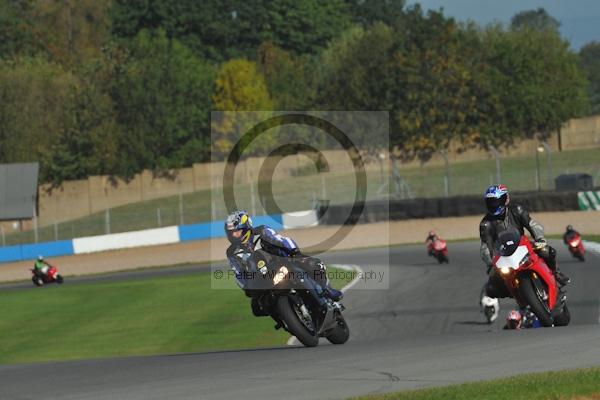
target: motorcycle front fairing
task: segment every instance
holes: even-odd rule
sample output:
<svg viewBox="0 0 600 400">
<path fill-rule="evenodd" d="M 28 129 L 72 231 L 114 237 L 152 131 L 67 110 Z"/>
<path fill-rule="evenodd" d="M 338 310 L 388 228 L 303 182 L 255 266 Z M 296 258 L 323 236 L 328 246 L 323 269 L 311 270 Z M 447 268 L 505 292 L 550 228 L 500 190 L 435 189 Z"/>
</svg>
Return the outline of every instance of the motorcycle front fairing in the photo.
<svg viewBox="0 0 600 400">
<path fill-rule="evenodd" d="M 531 274 L 534 279 L 538 279 L 545 285 L 548 292 L 548 297 L 547 301 L 548 309 L 552 310 L 555 306 L 557 298 L 557 288 L 555 279 L 553 274 L 546 264 L 543 259 L 534 252 L 530 242 L 527 237 L 522 235 L 512 254 L 502 255 L 496 255 L 494 258 L 494 264 L 511 292 L 512 296 L 520 302 L 522 302 L 518 294 L 519 277 L 525 273 Z"/>
</svg>

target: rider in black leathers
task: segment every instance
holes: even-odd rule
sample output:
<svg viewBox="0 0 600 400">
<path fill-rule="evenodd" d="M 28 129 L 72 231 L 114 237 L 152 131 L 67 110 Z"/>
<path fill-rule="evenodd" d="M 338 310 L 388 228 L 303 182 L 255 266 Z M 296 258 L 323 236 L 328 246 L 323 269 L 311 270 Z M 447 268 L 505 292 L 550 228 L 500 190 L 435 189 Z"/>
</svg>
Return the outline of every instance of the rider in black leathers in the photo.
<svg viewBox="0 0 600 400">
<path fill-rule="evenodd" d="M 244 210 L 236 211 L 229 215 L 225 223 L 225 231 L 231 244 L 226 251 L 227 256 L 239 286 L 244 290 L 247 295 L 253 298 L 252 305 L 253 312 L 257 315 L 262 315 L 251 290 L 247 290 L 249 275 L 243 273 L 261 269 L 261 261 L 267 264 L 273 261 L 292 262 L 303 270 L 323 288 L 323 295 L 335 301 L 339 301 L 343 296 L 342 292 L 331 287 L 326 273 L 325 265 L 317 259 L 303 255 L 295 241 L 288 237 L 279 234 L 273 229 L 265 225 L 254 227 L 251 218 Z M 260 249 L 256 248 L 260 243 Z"/>
<path fill-rule="evenodd" d="M 479 226 L 481 243 L 481 257 L 488 268 L 489 279 L 486 285 L 486 294 L 490 297 L 509 297 L 508 291 L 501 277 L 497 276 L 492 268 L 492 257 L 494 253 L 494 245 L 500 232 L 512 228 L 518 230 L 522 236 L 527 229 L 535 241 L 534 246 L 537 253 L 545 262 L 554 274 L 559 285 L 563 286 L 570 282 L 569 278 L 560 272 L 556 264 L 556 250 L 548 244 L 544 238 L 544 229 L 542 225 L 530 217 L 528 212 L 521 204 L 509 204 L 509 197 L 507 188 L 503 185 L 493 185 L 488 188 L 484 195 L 488 212 L 481 221 Z"/>
</svg>

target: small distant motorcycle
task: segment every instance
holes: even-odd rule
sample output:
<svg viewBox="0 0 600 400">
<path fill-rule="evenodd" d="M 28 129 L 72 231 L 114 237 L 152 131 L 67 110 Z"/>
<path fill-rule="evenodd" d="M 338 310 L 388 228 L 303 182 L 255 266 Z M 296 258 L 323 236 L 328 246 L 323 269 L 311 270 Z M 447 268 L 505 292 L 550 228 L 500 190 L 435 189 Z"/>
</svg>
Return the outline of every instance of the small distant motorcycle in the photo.
<svg viewBox="0 0 600 400">
<path fill-rule="evenodd" d="M 44 274 L 35 269 L 31 269 L 32 277 L 32 281 L 34 285 L 39 286 L 43 286 L 44 284 L 48 284 L 53 283 L 62 284 L 64 281 L 63 277 L 58 272 L 57 268 L 54 266 L 50 266 L 48 269 L 46 274 Z"/>
<path fill-rule="evenodd" d="M 580 234 L 574 234 L 566 239 L 568 248 L 570 252 L 573 257 L 578 259 L 581 261 L 585 261 L 585 249 Z"/>
<path fill-rule="evenodd" d="M 437 259 L 440 264 L 446 262 L 444 263 L 449 263 L 448 250 L 446 241 L 440 239 L 436 239 L 433 243 L 429 245 L 429 250 L 431 255 Z"/>
</svg>

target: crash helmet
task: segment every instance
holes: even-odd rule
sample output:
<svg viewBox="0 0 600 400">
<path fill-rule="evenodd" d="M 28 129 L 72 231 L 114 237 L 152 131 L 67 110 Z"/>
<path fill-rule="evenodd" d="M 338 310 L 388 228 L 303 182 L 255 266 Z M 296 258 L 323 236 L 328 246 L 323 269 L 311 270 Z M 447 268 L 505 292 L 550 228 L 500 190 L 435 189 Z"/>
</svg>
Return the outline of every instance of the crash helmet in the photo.
<svg viewBox="0 0 600 400">
<path fill-rule="evenodd" d="M 521 324 L 522 318 L 522 317 L 521 313 L 517 310 L 512 310 L 508 313 L 507 318 L 507 327 L 510 329 L 519 329 Z"/>
<path fill-rule="evenodd" d="M 43 262 L 44 260 L 44 259 L 43 255 L 38 255 L 37 257 L 37 261 Z"/>
<path fill-rule="evenodd" d="M 224 225 L 225 232 L 229 241 L 233 244 L 245 244 L 252 240 L 252 221 L 246 210 L 238 210 L 240 211 L 235 211 L 228 216 Z"/>
<path fill-rule="evenodd" d="M 431 237 L 436 236 L 436 235 L 435 231 L 431 230 L 433 231 L 429 231 L 428 236 Z"/>
<path fill-rule="evenodd" d="M 574 230 L 572 225 L 567 225 L 566 230 L 568 231 L 572 231 Z"/>
<path fill-rule="evenodd" d="M 507 187 L 503 185 L 493 185 L 488 187 L 484 194 L 484 199 L 488 213 L 489 215 L 496 216 L 500 216 L 505 212 L 506 208 L 510 201 Z"/>
</svg>

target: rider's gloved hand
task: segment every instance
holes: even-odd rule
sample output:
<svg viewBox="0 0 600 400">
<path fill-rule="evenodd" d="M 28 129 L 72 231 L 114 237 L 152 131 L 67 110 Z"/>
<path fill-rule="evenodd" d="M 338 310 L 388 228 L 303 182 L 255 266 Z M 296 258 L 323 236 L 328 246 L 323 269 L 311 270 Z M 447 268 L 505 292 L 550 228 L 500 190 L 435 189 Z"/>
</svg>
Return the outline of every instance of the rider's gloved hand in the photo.
<svg viewBox="0 0 600 400">
<path fill-rule="evenodd" d="M 547 241 L 543 238 L 539 238 L 535 240 L 534 244 L 534 248 L 537 250 L 543 249 L 544 248 L 548 246 Z"/>
</svg>

